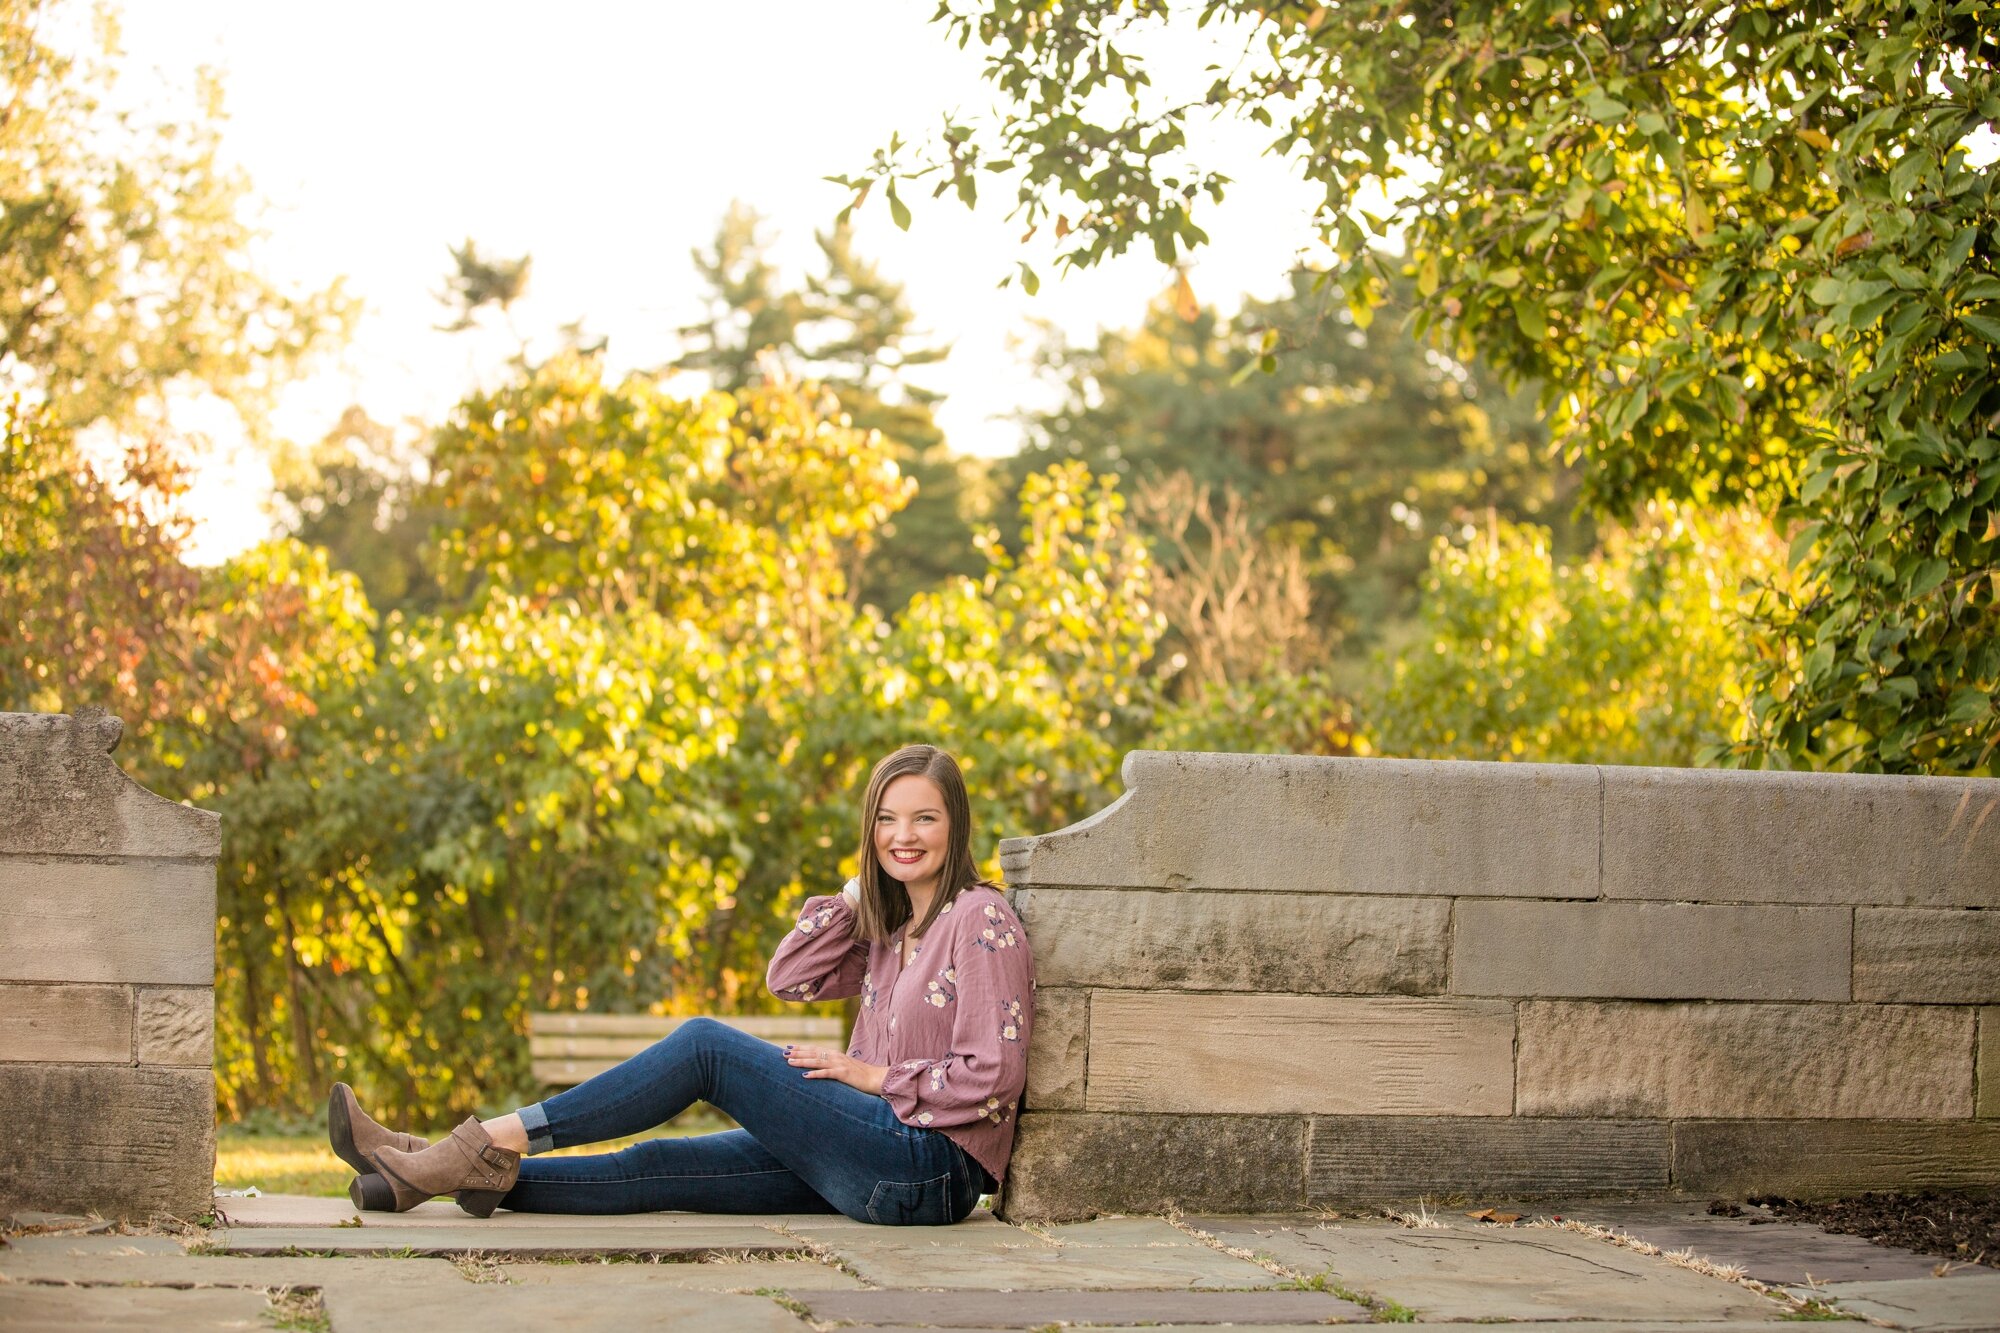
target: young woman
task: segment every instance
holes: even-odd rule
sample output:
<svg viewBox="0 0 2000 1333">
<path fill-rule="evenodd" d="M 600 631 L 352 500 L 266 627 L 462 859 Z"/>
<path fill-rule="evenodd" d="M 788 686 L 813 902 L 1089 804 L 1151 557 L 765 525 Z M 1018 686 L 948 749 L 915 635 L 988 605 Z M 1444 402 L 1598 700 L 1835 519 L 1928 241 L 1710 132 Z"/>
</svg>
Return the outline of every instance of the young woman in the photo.
<svg viewBox="0 0 2000 1333">
<path fill-rule="evenodd" d="M 335 1151 L 360 1173 L 349 1192 L 358 1207 L 402 1211 L 444 1193 L 481 1218 L 495 1210 L 597 1214 L 678 1210 L 729 1213 L 840 1212 L 859 1221 L 939 1225 L 959 1221 L 1004 1177 L 1012 1145 L 1032 1023 L 1033 971 L 1025 931 L 995 886 L 978 878 L 971 852 L 971 816 L 963 777 L 952 755 L 917 744 L 890 754 L 871 775 L 864 804 L 858 874 L 840 893 L 809 899 L 770 963 L 767 984 L 781 998 L 802 1002 L 861 996 L 849 1051 L 772 1045 L 709 1019 L 692 1019 L 644 1052 L 568 1091 L 492 1121 L 469 1118 L 438 1144 L 386 1130 L 363 1113 L 346 1084 L 334 1085 L 328 1127 Z M 653 1139 L 607 1155 L 539 1158 L 531 1154 L 634 1134 L 670 1119 L 700 1100 L 734 1117 L 742 1129 L 703 1136 Z"/>
</svg>

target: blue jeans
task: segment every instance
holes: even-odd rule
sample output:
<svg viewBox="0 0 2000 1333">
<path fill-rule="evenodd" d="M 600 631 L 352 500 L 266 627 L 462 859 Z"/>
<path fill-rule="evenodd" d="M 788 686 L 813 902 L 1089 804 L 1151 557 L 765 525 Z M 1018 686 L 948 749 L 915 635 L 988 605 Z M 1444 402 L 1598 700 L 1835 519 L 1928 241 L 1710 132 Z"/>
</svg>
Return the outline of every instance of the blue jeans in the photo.
<svg viewBox="0 0 2000 1333">
<path fill-rule="evenodd" d="M 653 1139 L 607 1155 L 523 1159 L 518 1182 L 501 1206 L 523 1212 L 606 1214 L 675 1210 L 720 1213 L 839 1212 L 862 1222 L 938 1226 L 963 1220 L 991 1182 L 982 1168 L 942 1132 L 902 1124 L 884 1099 L 830 1079 L 809 1079 L 786 1062 L 781 1048 L 707 1018 L 689 1020 L 643 1052 L 563 1093 L 520 1111 L 532 1153 L 642 1133 L 703 1100 L 735 1119 L 742 1129 L 703 1136 Z"/>
</svg>

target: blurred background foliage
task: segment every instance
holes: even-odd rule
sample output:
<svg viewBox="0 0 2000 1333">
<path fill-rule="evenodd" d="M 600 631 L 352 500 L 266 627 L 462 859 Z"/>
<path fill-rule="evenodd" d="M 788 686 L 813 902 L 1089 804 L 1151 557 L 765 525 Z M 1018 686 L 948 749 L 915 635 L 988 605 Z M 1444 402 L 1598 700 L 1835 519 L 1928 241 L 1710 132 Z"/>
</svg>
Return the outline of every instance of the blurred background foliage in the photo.
<svg viewBox="0 0 2000 1333">
<path fill-rule="evenodd" d="M 1796 362 L 1865 394 L 1810 411 L 1803 380 L 1784 393 L 1785 439 L 1755 468 L 1736 453 L 1731 372 L 1681 378 L 1732 307 L 1706 266 L 1726 257 L 1738 292 L 1757 270 L 1711 236 L 1752 224 L 1747 189 L 1719 167 L 1702 218 L 1613 189 L 1594 158 L 1578 169 L 1593 192 L 1537 214 L 1543 255 L 1643 227 L 1674 259 L 1603 259 L 1678 299 L 1671 392 L 1607 387 L 1588 412 L 1551 392 L 1604 350 L 1572 312 L 1597 279 L 1470 255 L 1480 224 L 1514 247 L 1517 217 L 1431 217 L 1406 265 L 1373 251 L 1224 317 L 1170 268 L 1159 301 L 1084 348 L 1044 342 L 1052 407 L 1025 414 L 1022 452 L 990 461 L 953 452 L 922 377 L 950 351 L 924 338 L 897 283 L 834 224 L 808 273 L 781 273 L 757 214 L 737 204 L 693 263 L 710 297 L 672 364 L 615 379 L 579 323 L 558 354 L 517 358 L 438 422 L 386 424 L 351 408 L 315 442 L 271 441 L 280 535 L 216 567 L 191 567 L 185 491 L 193 448 L 155 409 L 177 387 L 219 394 L 256 421 L 269 388 L 339 338 L 351 313 L 339 292 L 284 294 L 259 277 L 233 201 L 248 186 L 214 167 L 215 126 L 120 124 L 122 151 L 104 154 L 99 94 L 116 63 L 61 60 L 39 43 L 30 0 L 0 0 L 0 32 L 17 110 L 0 121 L 0 366 L 8 385 L 0 491 L 0 707 L 55 711 L 95 702 L 127 719 L 123 764 L 152 789 L 221 811 L 217 1093 L 226 1116 L 266 1118 L 308 1108 L 340 1077 L 396 1118 L 427 1124 L 530 1097 L 522 1015 L 540 1009 L 759 1011 L 764 960 L 802 898 L 852 871 L 858 786 L 881 753 L 923 739 L 960 754 L 983 822 L 977 852 L 995 873 L 998 837 L 1061 827 L 1112 800 L 1119 758 L 1132 747 L 1660 764 L 1703 760 L 1994 772 L 1989 577 L 1996 531 L 1984 306 L 1994 295 L 1986 197 L 1945 154 L 1900 186 L 1935 190 L 1975 231 L 1903 226 L 1895 270 L 1843 221 L 1772 270 L 1835 321 Z M 451 250 L 443 328 L 506 320 L 533 268 L 465 242 Z M 1404 92 L 1466 78 L 1482 97 L 1519 31 L 1495 11 L 1487 54 L 1444 61 L 1424 24 L 1401 29 Z M 1923 335 L 1928 379 L 1904 393 L 1868 333 L 1903 298 L 1961 312 Z M 1318 60 L 1333 35 L 1279 6 L 1277 56 Z M 1604 138 L 1647 97 L 1693 96 L 1633 83 L 1589 113 Z M 989 31 L 1026 69 L 1072 27 Z M 1906 688 L 1891 656 L 1921 652 L 1926 674 Z M 1887 393 L 1879 441 L 1857 413 Z M 1794 152 L 1782 188 L 1811 193 Z M 1801 253 L 1835 272 L 1812 287 Z M 1113 244 L 1102 218 L 1077 243 Z M 1506 330 L 1466 313 L 1504 307 Z"/>
</svg>

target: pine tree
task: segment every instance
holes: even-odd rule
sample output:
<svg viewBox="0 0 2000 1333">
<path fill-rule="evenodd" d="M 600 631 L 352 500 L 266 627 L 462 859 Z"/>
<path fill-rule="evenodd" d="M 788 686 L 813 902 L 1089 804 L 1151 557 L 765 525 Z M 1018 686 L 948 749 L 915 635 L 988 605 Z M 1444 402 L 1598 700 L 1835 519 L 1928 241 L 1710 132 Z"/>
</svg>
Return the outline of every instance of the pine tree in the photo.
<svg viewBox="0 0 2000 1333">
<path fill-rule="evenodd" d="M 816 235 L 821 262 L 800 291 L 787 288 L 770 258 L 760 215 L 738 201 L 725 213 L 712 248 L 693 255 L 697 270 L 708 289 L 709 317 L 680 330 L 690 349 L 672 363 L 674 369 L 703 371 L 717 388 L 734 391 L 759 382 L 771 371 L 810 377 L 834 392 L 854 426 L 880 432 L 900 470 L 917 482 L 917 495 L 882 530 L 859 568 L 856 598 L 895 611 L 916 592 L 957 574 L 978 575 L 986 563 L 972 545 L 972 526 L 986 511 L 984 466 L 951 450 L 933 414 L 942 396 L 910 381 L 910 372 L 942 362 L 950 349 L 921 342 L 903 287 L 855 251 L 851 231 L 843 226 Z"/>
</svg>

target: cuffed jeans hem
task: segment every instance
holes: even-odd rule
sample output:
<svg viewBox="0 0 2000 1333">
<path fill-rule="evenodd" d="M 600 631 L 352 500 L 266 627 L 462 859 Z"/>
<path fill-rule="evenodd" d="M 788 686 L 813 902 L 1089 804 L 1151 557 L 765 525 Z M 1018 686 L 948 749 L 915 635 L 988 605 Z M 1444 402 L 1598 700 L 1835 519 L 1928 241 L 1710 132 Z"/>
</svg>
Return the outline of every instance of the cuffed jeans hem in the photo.
<svg viewBox="0 0 2000 1333">
<path fill-rule="evenodd" d="M 548 1152 L 555 1146 L 548 1116 L 543 1104 L 538 1102 L 525 1107 L 517 1112 L 527 1138 L 527 1155 L 536 1155 Z"/>
</svg>

